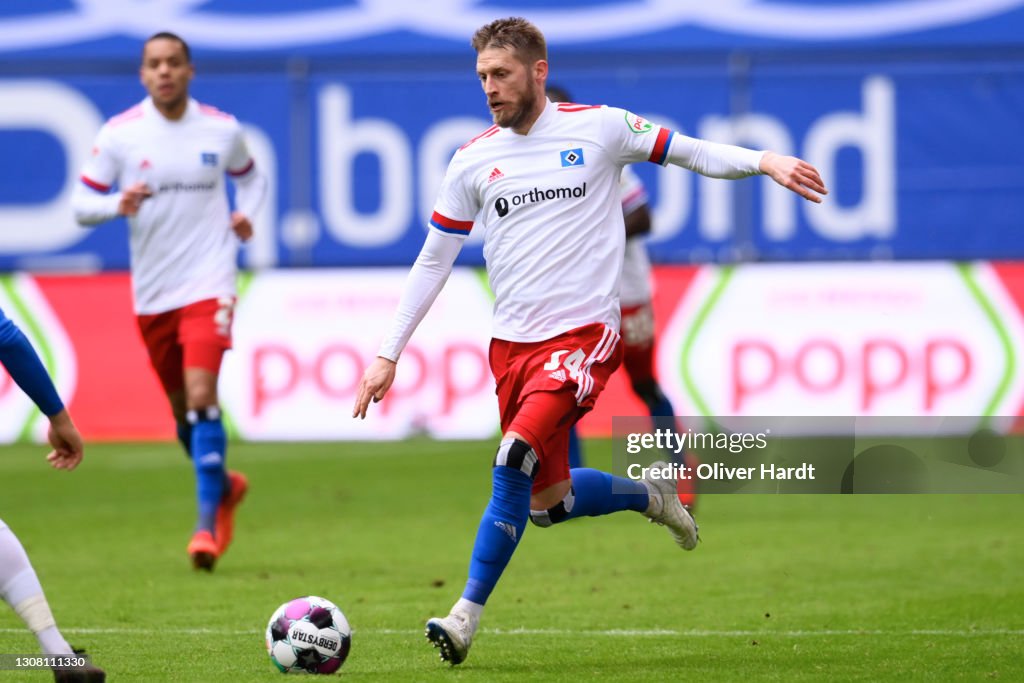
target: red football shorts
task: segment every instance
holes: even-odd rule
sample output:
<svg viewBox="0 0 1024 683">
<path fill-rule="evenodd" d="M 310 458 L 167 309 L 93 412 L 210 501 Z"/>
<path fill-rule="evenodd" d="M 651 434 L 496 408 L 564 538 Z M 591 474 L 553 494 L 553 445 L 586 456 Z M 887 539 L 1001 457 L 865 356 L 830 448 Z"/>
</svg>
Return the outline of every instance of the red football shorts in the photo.
<svg viewBox="0 0 1024 683">
<path fill-rule="evenodd" d="M 654 329 L 653 312 L 649 303 L 635 306 L 623 306 L 621 310 L 621 327 L 624 352 L 623 365 L 632 383 L 654 380 Z"/>
<path fill-rule="evenodd" d="M 574 329 L 548 340 L 538 342 L 522 343 L 493 339 L 490 344 L 489 363 L 496 380 L 502 433 L 517 432 L 537 451 L 540 468 L 532 489 L 538 492 L 569 478 L 568 453 L 569 428 L 592 408 L 608 379 L 621 363 L 622 352 L 618 334 L 606 325 L 596 323 Z"/>
<path fill-rule="evenodd" d="M 201 368 L 218 375 L 224 351 L 232 347 L 231 329 L 235 297 L 223 297 L 218 299 L 208 299 L 158 314 L 137 316 L 138 325 L 152 364 L 166 393 L 170 394 L 184 389 L 184 368 Z"/>
</svg>

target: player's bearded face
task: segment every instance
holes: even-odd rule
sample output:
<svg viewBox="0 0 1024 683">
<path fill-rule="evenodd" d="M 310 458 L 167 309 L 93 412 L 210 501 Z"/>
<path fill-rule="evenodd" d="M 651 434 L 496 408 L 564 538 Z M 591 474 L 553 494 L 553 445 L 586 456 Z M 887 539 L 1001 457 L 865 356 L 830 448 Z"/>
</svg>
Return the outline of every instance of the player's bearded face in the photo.
<svg viewBox="0 0 1024 683">
<path fill-rule="evenodd" d="M 185 55 L 184 48 L 178 41 L 167 39 L 157 39 L 151 41 L 145 46 L 140 74 L 141 80 L 154 102 L 161 108 L 173 108 L 183 103 L 188 95 L 188 85 L 194 73 L 194 68 Z"/>
<path fill-rule="evenodd" d="M 538 100 L 539 87 L 531 76 L 531 70 L 510 51 L 502 48 L 489 48 L 480 52 L 477 63 L 477 69 L 494 123 L 501 127 L 517 129 L 534 115 Z"/>
</svg>

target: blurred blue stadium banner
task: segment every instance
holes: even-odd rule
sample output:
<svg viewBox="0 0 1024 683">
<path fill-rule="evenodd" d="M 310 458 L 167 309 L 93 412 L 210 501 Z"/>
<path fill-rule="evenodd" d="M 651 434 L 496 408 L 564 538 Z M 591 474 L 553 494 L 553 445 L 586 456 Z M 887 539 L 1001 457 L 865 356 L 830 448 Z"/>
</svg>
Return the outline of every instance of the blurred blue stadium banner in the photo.
<svg viewBox="0 0 1024 683">
<path fill-rule="evenodd" d="M 142 39 L 160 29 L 178 30 L 194 47 L 198 69 L 194 95 L 234 114 L 247 125 L 254 154 L 271 178 L 272 197 L 243 260 L 250 266 L 406 265 L 418 251 L 437 186 L 454 149 L 489 125 L 467 41 L 475 28 L 498 16 L 521 14 L 534 20 L 550 38 L 553 79 L 571 90 L 577 101 L 621 105 L 690 135 L 801 155 L 820 168 L 834 194 L 821 207 L 806 204 L 758 179 L 724 184 L 675 169 L 641 168 L 656 208 L 652 255 L 661 262 L 846 259 L 1024 259 L 1024 238 L 1018 220 L 1024 209 L 1024 0 L 740 0 L 656 2 L 524 1 L 503 3 L 448 0 L 431 2 L 294 0 L 286 4 L 266 0 L 152 1 L 22 0 L 0 4 L 0 151 L 0 269 L 124 269 L 128 264 L 124 228 L 79 229 L 72 221 L 67 199 L 101 122 L 143 98 L 135 73 Z M 478 234 L 464 252 L 463 264 L 483 263 Z"/>
</svg>

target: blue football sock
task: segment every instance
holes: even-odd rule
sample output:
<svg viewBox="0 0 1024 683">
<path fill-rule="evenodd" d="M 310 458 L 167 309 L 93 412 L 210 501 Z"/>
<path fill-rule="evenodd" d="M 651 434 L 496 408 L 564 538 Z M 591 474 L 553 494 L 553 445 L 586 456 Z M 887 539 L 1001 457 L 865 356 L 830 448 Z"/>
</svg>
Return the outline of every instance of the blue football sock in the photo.
<svg viewBox="0 0 1024 683">
<path fill-rule="evenodd" d="M 651 415 L 657 417 L 670 417 L 675 415 L 673 406 L 665 395 L 659 392 L 658 399 L 649 406 L 650 412 Z"/>
<path fill-rule="evenodd" d="M 192 451 L 192 425 L 187 422 L 176 422 L 176 426 L 177 438 L 184 448 L 187 454 L 191 459 Z"/>
<path fill-rule="evenodd" d="M 570 430 L 569 434 L 568 451 L 569 468 L 578 468 L 583 466 L 582 459 L 581 442 L 576 428 L 574 425 Z"/>
<path fill-rule="evenodd" d="M 469 577 L 462 597 L 480 605 L 484 605 L 509 561 L 524 531 L 529 515 L 532 478 L 520 470 L 508 466 L 500 465 L 493 468 L 493 484 L 491 500 L 483 514 L 477 534 L 469 569 Z"/>
<path fill-rule="evenodd" d="M 197 530 L 204 529 L 214 532 L 217 508 L 225 491 L 226 472 L 225 468 L 226 446 L 226 434 L 218 411 L 214 409 L 207 412 L 201 411 L 192 425 L 191 452 L 197 480 L 198 516 Z"/>
<path fill-rule="evenodd" d="M 658 387 L 646 400 L 655 430 L 667 430 L 678 433 L 679 427 L 675 418 L 674 407 Z M 673 449 L 666 449 L 667 461 L 678 464 L 682 462 L 681 455 L 676 453 Z"/>
<path fill-rule="evenodd" d="M 573 499 L 563 502 L 567 514 L 560 519 L 555 519 L 561 515 L 553 514 L 551 522 L 556 522 L 586 516 L 600 516 L 627 510 L 643 512 L 647 509 L 650 500 L 648 488 L 639 481 L 616 476 L 591 468 L 571 469 Z"/>
</svg>

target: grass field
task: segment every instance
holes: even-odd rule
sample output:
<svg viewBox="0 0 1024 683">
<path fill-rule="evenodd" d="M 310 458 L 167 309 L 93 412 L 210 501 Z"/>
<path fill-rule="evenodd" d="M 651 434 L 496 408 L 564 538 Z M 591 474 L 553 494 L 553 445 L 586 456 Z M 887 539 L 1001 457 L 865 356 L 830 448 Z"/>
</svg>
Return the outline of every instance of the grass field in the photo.
<svg viewBox="0 0 1024 683">
<path fill-rule="evenodd" d="M 630 512 L 544 530 L 531 527 L 492 599 L 468 661 L 454 670 L 440 663 L 421 633 L 425 619 L 445 613 L 461 590 L 479 514 L 488 499 L 493 443 L 441 443 L 419 440 L 396 444 L 234 444 L 228 460 L 251 477 L 251 494 L 240 512 L 235 544 L 212 575 L 192 572 L 185 551 L 193 519 L 192 469 L 174 444 L 95 445 L 76 473 L 51 472 L 39 447 L 0 448 L 1 517 L 15 530 L 29 551 L 63 632 L 73 644 L 87 647 L 112 681 L 280 681 L 263 648 L 265 623 L 277 605 L 297 595 L 320 594 L 340 604 L 354 628 L 352 652 L 340 675 L 353 680 L 466 681 L 575 680 L 817 681 L 824 680 L 1024 680 L 1024 499 L 1018 495 L 960 496 L 717 495 L 700 500 L 701 546 L 691 554 L 677 549 L 666 532 Z M 36 642 L 10 610 L 0 611 L 0 653 L 35 653 Z M 596 467 L 610 464 L 610 442 L 590 442 L 586 453 Z M 45 681 L 49 672 L 3 672 L 0 681 Z"/>
</svg>

